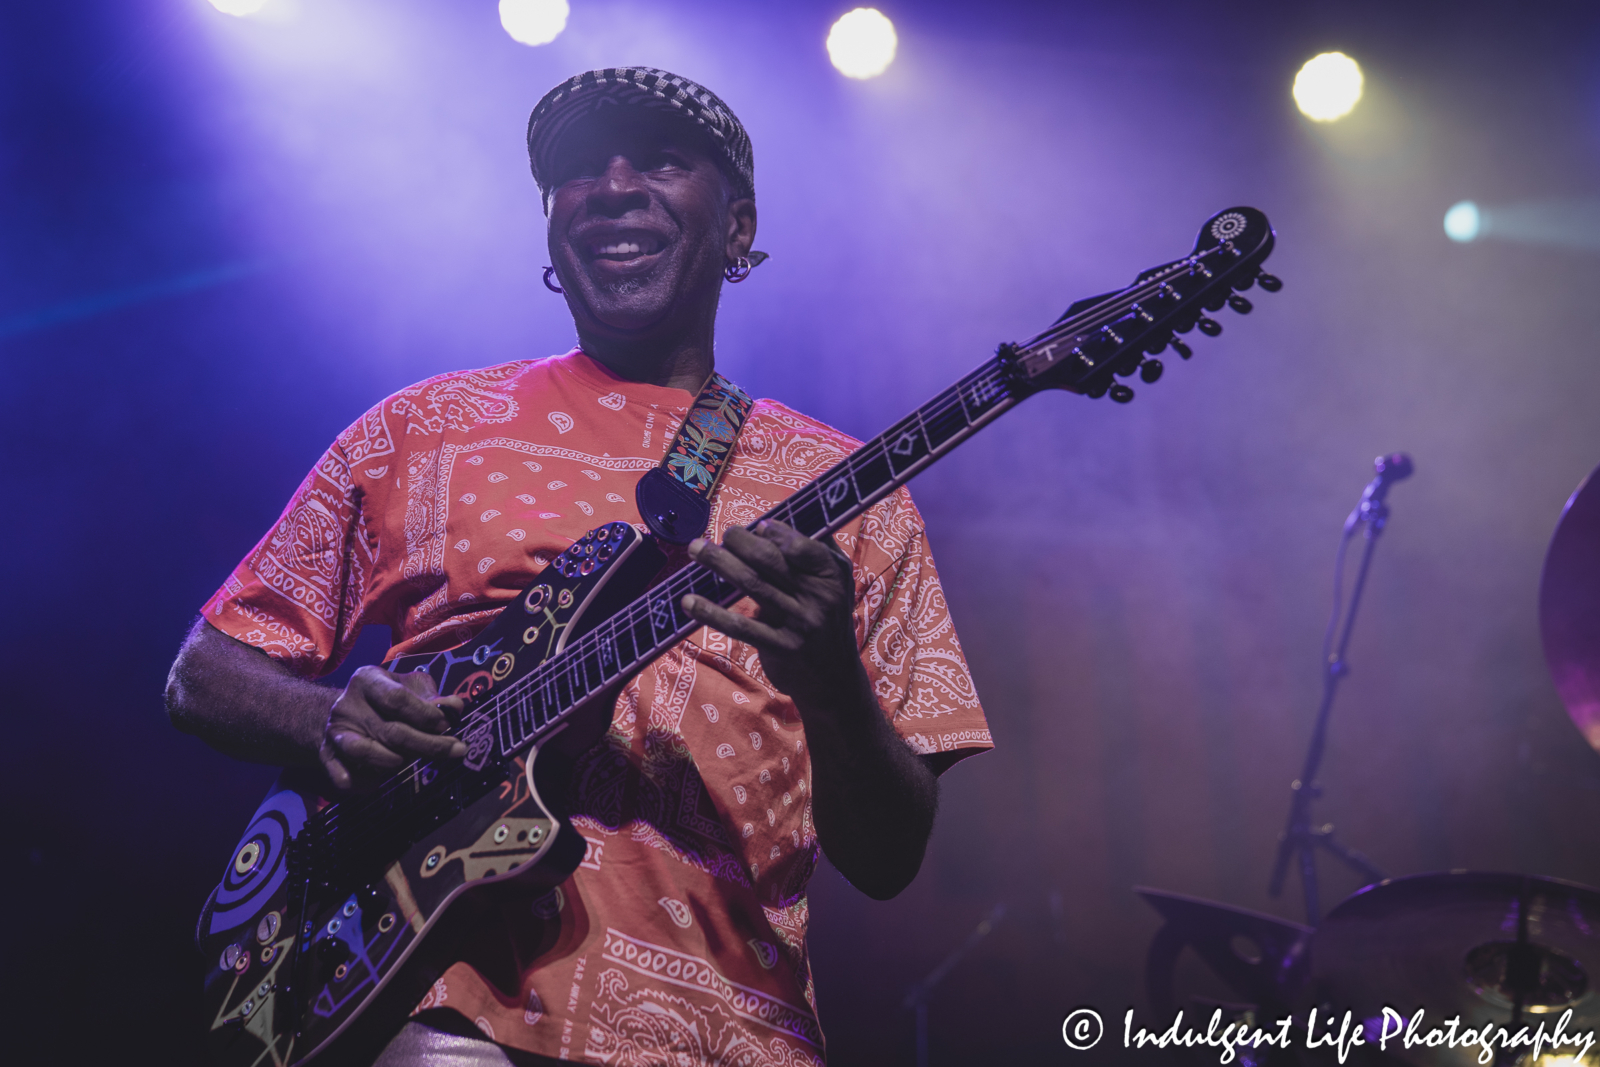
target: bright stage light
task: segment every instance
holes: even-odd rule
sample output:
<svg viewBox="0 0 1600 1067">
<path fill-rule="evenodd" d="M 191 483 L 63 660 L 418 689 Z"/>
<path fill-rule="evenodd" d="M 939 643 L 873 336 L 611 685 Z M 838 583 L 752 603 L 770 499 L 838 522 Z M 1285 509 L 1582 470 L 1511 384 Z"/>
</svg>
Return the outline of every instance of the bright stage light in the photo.
<svg viewBox="0 0 1600 1067">
<path fill-rule="evenodd" d="M 566 26 L 570 11 L 568 0 L 499 0 L 499 15 L 503 27 L 513 39 L 525 45 L 536 46 L 549 43 L 561 34 Z"/>
<path fill-rule="evenodd" d="M 825 43 L 833 65 L 846 76 L 858 79 L 867 79 L 883 73 L 892 62 L 897 51 L 897 37 L 892 22 L 878 10 L 871 8 L 857 8 L 840 17 L 832 27 Z"/>
<path fill-rule="evenodd" d="M 241 17 L 255 14 L 265 7 L 269 0 L 209 0 L 213 7 L 224 13 Z"/>
<path fill-rule="evenodd" d="M 1449 238 L 1458 242 L 1470 242 L 1477 238 L 1481 231 L 1481 214 L 1476 204 L 1471 201 L 1461 201 L 1451 207 L 1444 216 L 1444 230 Z"/>
<path fill-rule="evenodd" d="M 1294 99 L 1300 111 L 1313 121 L 1326 122 L 1336 120 L 1350 113 L 1362 96 L 1364 79 L 1359 64 L 1341 52 L 1330 52 L 1318 55 L 1307 61 L 1296 75 L 1292 91 Z"/>
</svg>

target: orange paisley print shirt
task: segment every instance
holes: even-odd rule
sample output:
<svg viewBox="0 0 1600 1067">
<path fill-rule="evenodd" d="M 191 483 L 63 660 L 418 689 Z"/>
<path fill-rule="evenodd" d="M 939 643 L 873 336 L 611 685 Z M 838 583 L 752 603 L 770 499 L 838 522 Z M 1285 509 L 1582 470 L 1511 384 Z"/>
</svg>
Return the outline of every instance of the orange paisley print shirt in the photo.
<svg viewBox="0 0 1600 1067">
<path fill-rule="evenodd" d="M 574 823 L 588 843 L 586 858 L 568 882 L 528 906 L 504 906 L 500 928 L 486 931 L 436 983 L 420 1007 L 454 1008 L 499 1043 L 558 1058 L 618 1065 L 820 1065 L 824 1053 L 806 949 L 807 883 L 820 855 L 810 805 L 810 764 L 804 731 L 793 702 L 770 687 L 754 648 L 704 628 L 649 666 L 621 693 L 606 740 L 578 762 L 573 789 Z M 204 608 L 208 623 L 314 677 L 335 667 L 367 621 L 390 625 L 396 654 L 443 649 L 464 641 L 587 529 L 615 519 L 639 523 L 633 489 L 642 473 L 659 463 L 694 398 L 685 391 L 624 381 L 577 350 L 568 355 L 438 376 L 386 398 L 341 435 L 300 487 L 282 517 Z M 991 746 L 990 735 L 939 584 L 920 515 L 902 488 L 836 535 L 855 568 L 857 639 L 879 703 L 904 741 L 918 752 L 972 753 Z M 857 442 L 776 402 L 760 400 L 744 426 L 715 498 L 712 533 L 751 522 L 852 451 Z"/>
</svg>

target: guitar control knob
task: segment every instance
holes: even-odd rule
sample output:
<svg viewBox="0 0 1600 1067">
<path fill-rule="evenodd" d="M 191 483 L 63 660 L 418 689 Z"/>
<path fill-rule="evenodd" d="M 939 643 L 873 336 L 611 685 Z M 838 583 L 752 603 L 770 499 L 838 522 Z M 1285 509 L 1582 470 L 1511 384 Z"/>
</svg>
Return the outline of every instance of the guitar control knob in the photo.
<svg viewBox="0 0 1600 1067">
<path fill-rule="evenodd" d="M 1164 370 L 1164 366 L 1158 359 L 1146 359 L 1140 367 L 1140 378 L 1147 383 L 1155 383 L 1161 376 Z"/>
<path fill-rule="evenodd" d="M 1228 306 L 1237 313 L 1242 314 L 1247 314 L 1251 312 L 1253 307 L 1252 303 L 1247 299 L 1237 294 L 1233 294 L 1228 297 L 1227 302 Z"/>
<path fill-rule="evenodd" d="M 1265 291 L 1270 292 L 1278 292 L 1283 286 L 1282 280 L 1268 273 L 1263 272 L 1258 274 L 1256 279 L 1261 288 Z"/>
<path fill-rule="evenodd" d="M 1134 391 L 1129 387 L 1121 383 L 1117 383 L 1110 387 L 1109 394 L 1110 398 L 1115 402 L 1125 404 L 1131 401 L 1134 397 Z"/>
<path fill-rule="evenodd" d="M 1171 342 L 1172 347 L 1183 359 L 1187 360 L 1191 358 L 1193 354 L 1192 348 L 1179 338 L 1173 338 Z"/>
<path fill-rule="evenodd" d="M 1221 323 L 1206 316 L 1201 316 L 1198 320 L 1197 324 L 1201 332 L 1208 336 L 1213 337 L 1219 336 L 1223 329 Z"/>
</svg>

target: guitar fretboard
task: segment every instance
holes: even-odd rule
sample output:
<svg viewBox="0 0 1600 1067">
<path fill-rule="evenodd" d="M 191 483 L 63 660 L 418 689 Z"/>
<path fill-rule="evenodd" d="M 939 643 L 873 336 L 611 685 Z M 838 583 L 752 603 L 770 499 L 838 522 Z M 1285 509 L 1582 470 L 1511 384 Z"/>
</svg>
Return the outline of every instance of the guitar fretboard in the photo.
<svg viewBox="0 0 1600 1067">
<path fill-rule="evenodd" d="M 573 707 L 659 656 L 702 625 L 683 612 L 683 597 L 692 594 L 728 606 L 745 594 L 705 567 L 690 563 L 570 645 L 562 653 L 484 703 L 482 719 L 462 730 L 465 737 L 479 730 L 492 730 L 497 754 L 502 760 L 522 750 Z M 909 480 L 922 469 L 1018 401 L 1006 384 L 1007 367 L 997 356 L 943 392 L 770 510 L 763 518 L 782 521 L 811 539 L 829 536 Z"/>
</svg>

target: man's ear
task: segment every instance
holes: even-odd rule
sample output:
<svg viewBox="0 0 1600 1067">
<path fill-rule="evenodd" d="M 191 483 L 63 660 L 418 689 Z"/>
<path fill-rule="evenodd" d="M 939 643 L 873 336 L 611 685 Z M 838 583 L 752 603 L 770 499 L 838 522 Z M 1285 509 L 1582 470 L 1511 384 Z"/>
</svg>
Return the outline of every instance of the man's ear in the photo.
<svg viewBox="0 0 1600 1067">
<path fill-rule="evenodd" d="M 748 255 L 755 239 L 757 224 L 757 210 L 753 199 L 746 198 L 731 201 L 728 208 L 728 219 L 726 255 L 729 262 L 736 261 L 739 257 Z"/>
</svg>

